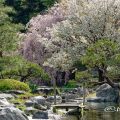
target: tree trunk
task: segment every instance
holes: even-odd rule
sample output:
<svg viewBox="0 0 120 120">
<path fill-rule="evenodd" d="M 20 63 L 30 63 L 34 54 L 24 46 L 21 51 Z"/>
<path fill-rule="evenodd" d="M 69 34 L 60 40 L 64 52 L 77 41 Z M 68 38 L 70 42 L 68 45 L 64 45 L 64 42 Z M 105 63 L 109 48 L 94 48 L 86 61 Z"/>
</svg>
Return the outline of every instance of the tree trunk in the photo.
<svg viewBox="0 0 120 120">
<path fill-rule="evenodd" d="M 0 52 L 0 56 L 2 59 L 3 55 L 3 52 L 1 50 Z"/>
<path fill-rule="evenodd" d="M 119 83 L 115 83 L 111 80 L 110 79 L 106 74 L 106 70 L 102 69 L 98 69 L 101 71 L 103 80 L 112 87 L 115 88 L 120 89 L 120 87 Z M 104 83 L 105 82 L 101 81 L 102 82 Z"/>
<path fill-rule="evenodd" d="M 3 56 L 3 52 L 1 50 L 0 52 L 0 58 L 4 57 Z M 0 70 L 0 79 L 3 79 L 3 76 Z"/>
<path fill-rule="evenodd" d="M 120 89 L 120 87 L 119 83 L 115 83 L 111 80 L 110 79 L 108 76 L 105 76 L 105 79 L 110 86 L 114 88 Z"/>
<path fill-rule="evenodd" d="M 53 79 L 53 83 L 54 95 L 54 105 L 56 105 L 56 79 Z"/>
<path fill-rule="evenodd" d="M 85 83 L 83 83 L 83 105 L 85 105 L 86 94 L 85 87 Z"/>
<path fill-rule="evenodd" d="M 99 81 L 99 82 L 103 82 L 104 80 L 104 74 L 103 70 L 99 69 L 98 69 Z"/>
<path fill-rule="evenodd" d="M 56 105 L 56 89 L 57 87 L 56 82 L 58 78 L 59 71 L 57 69 L 56 74 L 53 78 L 53 83 L 54 95 L 54 105 Z"/>
</svg>

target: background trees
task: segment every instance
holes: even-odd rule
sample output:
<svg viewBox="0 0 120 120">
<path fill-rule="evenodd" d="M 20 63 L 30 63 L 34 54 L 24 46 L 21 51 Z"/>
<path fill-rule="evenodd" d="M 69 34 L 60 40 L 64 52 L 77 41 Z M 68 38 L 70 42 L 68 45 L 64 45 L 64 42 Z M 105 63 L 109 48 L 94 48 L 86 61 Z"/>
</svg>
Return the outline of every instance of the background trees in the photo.
<svg viewBox="0 0 120 120">
<path fill-rule="evenodd" d="M 25 82 L 28 80 L 38 78 L 44 80 L 49 80 L 49 78 L 48 76 L 40 66 L 31 62 L 28 61 L 21 57 L 20 58 L 19 50 L 21 43 L 21 39 L 22 39 L 20 31 L 24 28 L 22 24 L 18 24 L 13 22 L 13 18 L 10 15 L 15 13 L 15 10 L 11 7 L 6 6 L 4 0 L 1 1 L 0 2 L 0 79 L 10 78 L 14 78 L 19 80 L 23 82 Z"/>
<path fill-rule="evenodd" d="M 11 13 L 15 11 L 10 7 L 4 6 L 4 1 L 0 1 L 0 36 L 1 34 L 0 39 L 0 70 L 1 72 L 4 68 L 4 65 L 2 64 L 6 63 L 7 65 L 7 61 L 9 62 L 10 60 L 9 59 L 14 53 L 15 55 L 15 52 L 13 53 L 17 47 L 20 39 L 19 38 L 18 33 L 21 28 L 22 28 L 21 25 L 12 23 L 12 19 L 13 18 L 9 17 L 10 12 Z"/>
</svg>

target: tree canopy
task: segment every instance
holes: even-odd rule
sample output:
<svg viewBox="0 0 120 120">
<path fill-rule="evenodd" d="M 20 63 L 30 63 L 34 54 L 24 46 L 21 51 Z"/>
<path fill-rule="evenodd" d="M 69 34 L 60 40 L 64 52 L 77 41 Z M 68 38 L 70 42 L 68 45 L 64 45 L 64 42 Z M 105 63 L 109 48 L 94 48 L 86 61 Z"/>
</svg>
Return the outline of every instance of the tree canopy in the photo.
<svg viewBox="0 0 120 120">
<path fill-rule="evenodd" d="M 61 69 L 69 69 L 74 66 L 75 62 L 80 60 L 82 62 L 86 65 L 88 65 L 92 68 L 98 67 L 99 76 L 103 77 L 101 81 L 105 79 L 104 76 L 106 72 L 108 66 L 112 66 L 116 64 L 117 63 L 117 59 L 119 59 L 119 47 L 120 43 L 119 39 L 120 35 L 120 17 L 119 19 L 120 13 L 120 1 L 118 0 L 111 0 L 107 1 L 105 0 L 101 1 L 97 0 L 96 1 L 84 0 L 77 0 L 71 1 L 67 0 L 66 4 L 67 2 L 68 9 L 66 10 L 67 14 L 66 20 L 58 23 L 53 26 L 53 28 L 49 29 L 49 30 L 51 34 L 51 40 L 48 41 L 46 38 L 42 38 L 40 37 L 38 38 L 41 43 L 45 45 L 47 49 L 53 52 L 52 57 L 51 57 L 43 64 L 45 65 Z M 101 71 L 101 68 L 102 64 L 103 66 Z"/>
</svg>

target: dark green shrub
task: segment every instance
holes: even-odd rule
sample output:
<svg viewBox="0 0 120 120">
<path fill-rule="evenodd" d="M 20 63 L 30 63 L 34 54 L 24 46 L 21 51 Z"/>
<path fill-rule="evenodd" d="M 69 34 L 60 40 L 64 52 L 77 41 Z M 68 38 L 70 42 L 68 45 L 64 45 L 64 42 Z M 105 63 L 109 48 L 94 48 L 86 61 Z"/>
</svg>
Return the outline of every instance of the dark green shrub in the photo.
<svg viewBox="0 0 120 120">
<path fill-rule="evenodd" d="M 73 88 L 77 87 L 77 83 L 78 84 L 75 80 L 71 80 L 67 83 L 66 88 Z"/>
<path fill-rule="evenodd" d="M 39 86 L 35 84 L 29 83 L 29 87 L 30 87 L 32 93 L 34 93 L 37 89 Z"/>
<path fill-rule="evenodd" d="M 12 79 L 1 79 L 0 82 L 0 91 L 13 90 L 17 90 L 30 91 L 30 90 L 29 86 L 25 83 Z"/>
</svg>

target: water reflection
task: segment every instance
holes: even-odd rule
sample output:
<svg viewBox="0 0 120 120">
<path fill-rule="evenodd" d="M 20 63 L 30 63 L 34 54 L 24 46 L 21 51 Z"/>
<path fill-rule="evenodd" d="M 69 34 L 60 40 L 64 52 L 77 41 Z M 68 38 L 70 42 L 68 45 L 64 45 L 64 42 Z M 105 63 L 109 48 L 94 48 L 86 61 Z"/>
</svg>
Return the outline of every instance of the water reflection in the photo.
<svg viewBox="0 0 120 120">
<path fill-rule="evenodd" d="M 88 106 L 92 109 L 88 111 L 82 111 L 81 115 L 77 116 L 65 116 L 61 119 L 64 120 L 120 120 L 120 111 L 105 112 L 104 109 L 109 106 L 113 106 L 117 107 L 115 108 L 120 107 L 120 105 L 112 103 L 88 103 Z"/>
</svg>

